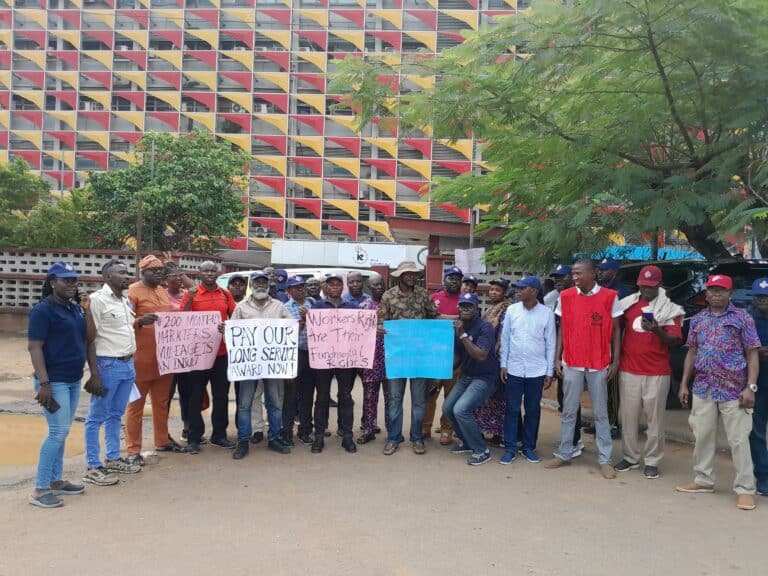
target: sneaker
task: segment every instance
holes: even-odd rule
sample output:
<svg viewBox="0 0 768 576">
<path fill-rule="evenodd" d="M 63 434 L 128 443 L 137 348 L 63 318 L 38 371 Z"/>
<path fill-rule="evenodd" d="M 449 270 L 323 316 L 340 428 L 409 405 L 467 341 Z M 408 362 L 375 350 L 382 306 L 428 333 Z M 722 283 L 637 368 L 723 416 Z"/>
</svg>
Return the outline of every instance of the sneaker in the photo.
<svg viewBox="0 0 768 576">
<path fill-rule="evenodd" d="M 356 439 L 357 444 L 362 445 L 375 440 L 377 438 L 376 437 L 375 433 L 371 432 L 372 433 L 365 433 L 360 436 Z"/>
<path fill-rule="evenodd" d="M 205 436 L 201 436 L 200 440 L 199 441 L 199 445 L 201 446 L 205 445 L 209 443 L 209 441 Z"/>
<path fill-rule="evenodd" d="M 582 456 L 583 451 L 585 446 L 582 440 L 579 440 L 574 446 L 572 451 L 571 458 L 576 458 Z"/>
<path fill-rule="evenodd" d="M 253 433 L 249 441 L 253 444 L 257 444 L 263 441 L 264 437 L 264 435 L 263 431 L 258 431 Z"/>
<path fill-rule="evenodd" d="M 460 442 L 453 447 L 450 452 L 452 454 L 461 454 L 474 452 L 468 447 Z"/>
<path fill-rule="evenodd" d="M 174 440 L 169 435 L 169 441 L 166 445 L 154 448 L 158 452 L 169 452 L 178 453 L 182 451 L 183 447 Z"/>
<path fill-rule="evenodd" d="M 245 441 L 238 441 L 236 449 L 233 452 L 233 459 L 238 460 L 244 458 L 248 454 L 249 450 L 249 443 L 246 439 Z"/>
<path fill-rule="evenodd" d="M 311 448 L 311 453 L 318 454 L 322 452 L 324 448 L 324 434 L 316 434 L 313 441 Z"/>
<path fill-rule="evenodd" d="M 388 456 L 394 454 L 397 450 L 399 446 L 400 445 L 396 442 L 391 441 L 387 441 L 385 445 L 383 450 L 383 454 Z"/>
<path fill-rule="evenodd" d="M 697 484 L 696 482 L 689 482 L 691 483 L 676 486 L 675 490 L 679 492 L 690 493 L 714 493 L 714 487 Z"/>
<path fill-rule="evenodd" d="M 658 467 L 654 466 L 645 466 L 643 474 L 646 479 L 656 479 L 660 477 L 660 472 Z"/>
<path fill-rule="evenodd" d="M 540 463 L 540 459 L 534 450 L 523 449 L 521 453 L 529 463 Z"/>
<path fill-rule="evenodd" d="M 199 453 L 200 451 L 200 445 L 197 443 L 189 443 L 183 448 L 183 452 L 185 453 L 194 455 Z"/>
<path fill-rule="evenodd" d="M 619 463 L 614 466 L 615 471 L 621 473 L 630 471 L 639 468 L 639 463 L 632 463 L 625 459 L 622 459 Z"/>
<path fill-rule="evenodd" d="M 111 461 L 107 460 L 104 467 L 108 472 L 133 474 L 141 472 L 141 466 L 137 464 L 131 464 L 121 457 L 116 460 Z"/>
<path fill-rule="evenodd" d="M 62 481 L 57 488 L 53 488 L 53 484 L 52 483 L 51 491 L 54 496 L 67 495 L 76 495 L 81 494 L 85 492 L 85 485 L 77 485 L 72 483 L 68 481 Z"/>
<path fill-rule="evenodd" d="M 469 458 L 467 463 L 472 466 L 478 466 L 483 464 L 491 460 L 490 450 L 486 449 L 485 451 L 477 453 L 473 453 Z"/>
<path fill-rule="evenodd" d="M 414 441 L 412 444 L 413 452 L 418 455 L 423 455 L 426 451 L 423 440 L 417 440 L 419 441 Z"/>
<path fill-rule="evenodd" d="M 134 464 L 138 465 L 142 468 L 145 464 L 145 461 L 141 454 L 133 454 L 135 455 L 130 455 L 125 458 L 125 461 L 129 463 L 130 464 Z"/>
<path fill-rule="evenodd" d="M 225 438 L 211 438 L 210 441 L 211 444 L 222 448 L 229 449 L 235 449 L 236 444 L 228 439 L 229 438 L 223 437 Z"/>
<path fill-rule="evenodd" d="M 51 490 L 38 495 L 31 495 L 28 500 L 30 504 L 42 508 L 54 508 L 63 506 L 63 501 L 56 496 Z"/>
<path fill-rule="evenodd" d="M 105 467 L 102 466 L 97 468 L 88 469 L 83 477 L 83 481 L 102 486 L 108 486 L 117 484 L 119 482 L 119 478 L 115 474 L 111 474 Z"/>
<path fill-rule="evenodd" d="M 605 479 L 612 479 L 616 478 L 617 472 L 611 464 L 600 464 L 600 471 L 602 475 Z"/>
<path fill-rule="evenodd" d="M 754 498 L 751 494 L 739 494 L 737 497 L 737 508 L 743 510 L 753 510 L 756 506 Z"/>
<path fill-rule="evenodd" d="M 282 454 L 290 454 L 290 448 L 283 443 L 279 438 L 275 438 L 268 441 L 268 449 L 276 452 Z"/>
<path fill-rule="evenodd" d="M 499 463 L 503 465 L 508 465 L 512 463 L 516 458 L 517 456 L 515 452 L 510 452 L 506 451 L 499 460 Z"/>
</svg>

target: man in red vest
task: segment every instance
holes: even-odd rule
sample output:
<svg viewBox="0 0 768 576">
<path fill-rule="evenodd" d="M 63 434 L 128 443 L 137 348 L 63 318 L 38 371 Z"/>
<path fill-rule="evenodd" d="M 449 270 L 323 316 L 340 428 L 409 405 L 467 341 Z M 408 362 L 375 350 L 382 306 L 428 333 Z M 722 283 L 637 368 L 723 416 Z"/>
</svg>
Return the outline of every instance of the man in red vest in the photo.
<svg viewBox="0 0 768 576">
<path fill-rule="evenodd" d="M 616 473 L 611 463 L 612 442 L 607 407 L 607 381 L 617 375 L 619 364 L 620 336 L 619 322 L 622 312 L 616 291 L 598 285 L 595 280 L 595 269 L 592 260 L 579 260 L 572 266 L 572 275 L 575 286 L 562 291 L 555 312 L 561 319 L 555 357 L 555 372 L 563 378 L 564 401 L 562 417 L 560 446 L 553 459 L 544 464 L 548 468 L 559 468 L 570 463 L 572 457 L 574 428 L 581 395 L 586 383 L 590 395 L 596 426 L 596 440 L 601 474 L 607 479 L 615 478 Z"/>
</svg>

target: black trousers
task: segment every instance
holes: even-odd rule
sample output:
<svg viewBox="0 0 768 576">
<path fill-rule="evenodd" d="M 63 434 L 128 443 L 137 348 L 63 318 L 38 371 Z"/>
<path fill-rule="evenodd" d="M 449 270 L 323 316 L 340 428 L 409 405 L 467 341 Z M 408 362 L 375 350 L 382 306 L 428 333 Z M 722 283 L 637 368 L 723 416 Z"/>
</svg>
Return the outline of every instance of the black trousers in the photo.
<svg viewBox="0 0 768 576">
<path fill-rule="evenodd" d="M 315 401 L 314 417 L 315 423 L 315 434 L 323 434 L 328 426 L 330 391 L 332 379 L 335 375 L 338 386 L 338 424 L 343 436 L 348 437 L 353 436 L 354 402 L 352 398 L 352 393 L 357 373 L 357 368 L 346 369 L 315 370 L 315 388 L 317 392 L 317 397 Z"/>
<path fill-rule="evenodd" d="M 298 431 L 299 435 L 311 434 L 313 426 L 313 410 L 315 391 L 315 370 L 310 368 L 308 350 L 298 349 L 298 356 L 297 378 L 295 380 L 295 386 L 296 394 L 299 399 L 299 426 Z"/>
<path fill-rule="evenodd" d="M 581 411 L 581 405 L 579 407 L 576 418 L 576 422 L 574 432 L 573 441 L 574 447 L 581 439 L 581 430 L 582 426 Z M 557 389 L 558 411 L 562 414 L 563 398 L 563 380 L 558 377 L 557 380 Z"/>
<path fill-rule="evenodd" d="M 182 401 L 186 406 L 188 421 L 188 441 L 192 443 L 198 443 L 204 432 L 204 425 L 201 410 L 204 391 L 208 383 L 211 382 L 212 424 L 211 439 L 221 439 L 226 438 L 228 423 L 228 397 L 230 384 L 227 378 L 227 355 L 222 355 L 217 357 L 212 368 L 183 374 L 181 387 Z"/>
<path fill-rule="evenodd" d="M 282 411 L 282 431 L 284 436 L 293 437 L 294 422 L 297 411 L 297 397 L 296 392 L 297 386 L 296 379 L 283 379 L 284 389 L 284 395 Z"/>
</svg>

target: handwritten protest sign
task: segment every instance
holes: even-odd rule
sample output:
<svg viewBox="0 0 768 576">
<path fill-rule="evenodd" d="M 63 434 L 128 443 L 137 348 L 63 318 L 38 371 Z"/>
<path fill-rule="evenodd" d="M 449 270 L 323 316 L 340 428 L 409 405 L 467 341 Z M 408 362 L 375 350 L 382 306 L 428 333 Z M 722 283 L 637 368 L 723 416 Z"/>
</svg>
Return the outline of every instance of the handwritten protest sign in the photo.
<svg viewBox="0 0 768 576">
<path fill-rule="evenodd" d="M 452 320 L 396 320 L 383 322 L 387 333 L 384 338 L 386 377 L 391 378 L 424 378 L 447 379 L 453 376 L 454 330 Z"/>
<path fill-rule="evenodd" d="M 207 312 L 185 312 L 157 313 L 158 318 L 155 323 L 156 353 L 160 375 L 172 373 L 181 373 L 212 368 L 222 339 L 217 327 L 221 322 L 220 313 L 213 311 Z"/>
<path fill-rule="evenodd" d="M 299 332 L 298 321 L 293 319 L 248 319 L 246 320 L 230 320 L 226 322 L 224 335 L 228 354 L 228 377 L 230 381 L 252 380 L 264 378 L 286 379 L 295 378 L 297 374 L 298 352 L 298 336 Z"/>
<path fill-rule="evenodd" d="M 377 320 L 375 310 L 338 309 L 309 309 L 307 316 L 307 331 L 310 367 L 323 369 L 338 368 L 372 368 L 375 349 Z"/>
</svg>

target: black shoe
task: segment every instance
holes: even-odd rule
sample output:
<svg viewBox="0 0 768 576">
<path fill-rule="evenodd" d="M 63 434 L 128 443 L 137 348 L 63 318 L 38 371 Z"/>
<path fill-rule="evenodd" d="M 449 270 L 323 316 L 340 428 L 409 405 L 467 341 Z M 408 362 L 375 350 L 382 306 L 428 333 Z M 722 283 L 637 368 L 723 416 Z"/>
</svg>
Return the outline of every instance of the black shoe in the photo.
<svg viewBox="0 0 768 576">
<path fill-rule="evenodd" d="M 181 438 L 185 441 L 187 441 L 188 437 L 188 431 L 186 428 L 182 430 L 181 434 Z"/>
<path fill-rule="evenodd" d="M 235 448 L 236 444 L 225 437 L 226 438 L 211 438 L 210 443 L 216 446 L 227 449 L 231 449 Z"/>
<path fill-rule="evenodd" d="M 200 451 L 200 447 L 198 443 L 189 443 L 183 448 L 183 452 L 189 454 L 198 454 Z"/>
<path fill-rule="evenodd" d="M 249 446 L 248 441 L 239 441 L 236 448 L 233 453 L 233 459 L 238 460 L 244 458 L 248 454 L 249 450 Z"/>
<path fill-rule="evenodd" d="M 311 435 L 309 434 L 303 433 L 305 434 L 299 434 L 297 437 L 301 443 L 309 445 L 313 443 L 313 439 Z"/>
<path fill-rule="evenodd" d="M 660 472 L 658 467 L 652 466 L 644 466 L 644 477 L 647 479 L 656 479 L 660 477 Z"/>
<path fill-rule="evenodd" d="M 382 430 L 381 429 L 379 426 L 376 426 L 374 431 L 375 431 L 376 434 L 380 434 Z"/>
<path fill-rule="evenodd" d="M 318 454 L 322 452 L 324 447 L 324 435 L 320 434 L 316 434 L 313 442 L 311 448 L 311 453 Z"/>
<path fill-rule="evenodd" d="M 262 431 L 258 431 L 253 433 L 249 441 L 253 444 L 257 444 L 263 441 L 264 437 L 264 433 Z"/>
<path fill-rule="evenodd" d="M 354 440 L 351 436 L 345 436 L 342 441 L 342 447 L 349 453 L 355 453 L 357 450 Z"/>
<path fill-rule="evenodd" d="M 632 463 L 626 460 L 627 459 L 622 459 L 619 463 L 614 466 L 614 469 L 618 472 L 625 472 L 639 468 L 639 463 Z"/>
<path fill-rule="evenodd" d="M 376 439 L 376 435 L 373 433 L 367 433 L 357 438 L 357 444 L 362 445 L 372 441 Z"/>
<path fill-rule="evenodd" d="M 329 401 L 329 407 L 337 408 L 338 406 L 338 402 L 335 400 L 331 398 Z"/>
<path fill-rule="evenodd" d="M 596 433 L 596 429 L 594 425 L 590 426 L 585 426 L 582 428 L 582 432 L 591 435 L 595 435 Z"/>
<path fill-rule="evenodd" d="M 288 433 L 284 433 L 282 436 L 281 441 L 284 445 L 290 447 L 294 447 L 294 443 L 292 434 Z"/>
<path fill-rule="evenodd" d="M 323 435 L 325 436 L 323 437 L 329 437 L 331 436 L 331 432 L 329 430 L 325 430 Z"/>
<path fill-rule="evenodd" d="M 276 438 L 268 441 L 268 448 L 273 451 L 277 452 L 281 454 L 290 454 L 290 448 L 283 443 L 279 438 Z"/>
</svg>

